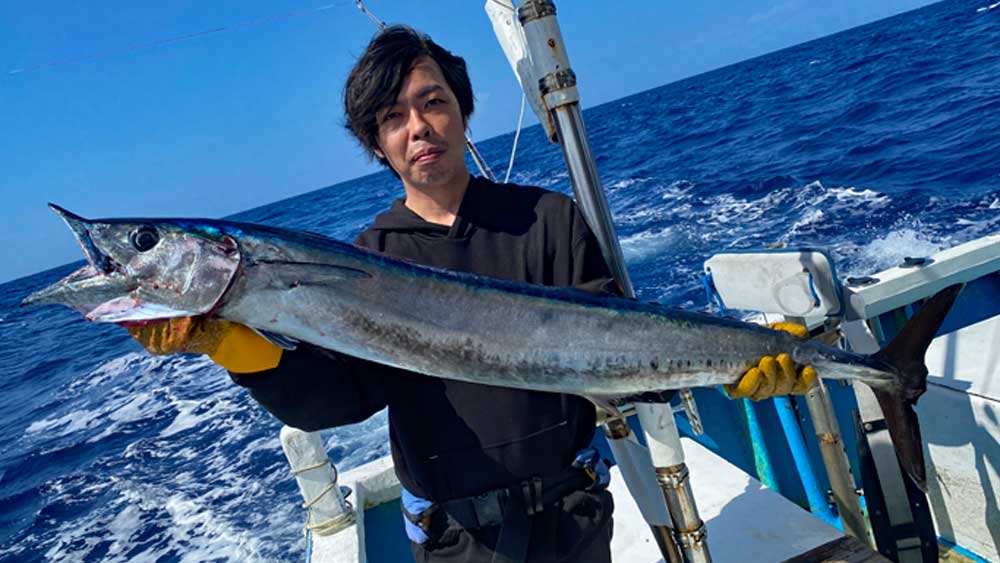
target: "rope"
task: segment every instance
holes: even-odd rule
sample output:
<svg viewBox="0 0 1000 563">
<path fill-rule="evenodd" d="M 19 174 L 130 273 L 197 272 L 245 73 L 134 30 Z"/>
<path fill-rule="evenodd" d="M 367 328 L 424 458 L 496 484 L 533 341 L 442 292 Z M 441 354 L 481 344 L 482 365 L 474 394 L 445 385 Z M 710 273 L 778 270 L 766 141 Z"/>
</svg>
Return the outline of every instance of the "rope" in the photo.
<svg viewBox="0 0 1000 563">
<path fill-rule="evenodd" d="M 315 469 L 330 465 L 334 472 L 334 481 L 336 481 L 337 472 L 335 466 L 328 460 L 324 460 L 313 465 L 301 468 L 291 470 L 291 475 L 298 475 L 305 472 Z"/>
<path fill-rule="evenodd" d="M 354 523 L 355 519 L 353 506 L 348 502 L 345 501 L 349 510 L 344 513 L 321 522 L 310 523 L 313 515 L 312 511 L 308 512 L 306 523 L 303 529 L 308 539 L 311 532 L 321 535 L 328 535 L 338 531 Z"/>
<path fill-rule="evenodd" d="M 474 162 L 477 166 L 483 176 L 489 178 L 492 182 L 496 182 L 496 178 L 492 171 L 476 148 L 471 139 L 467 134 L 465 138 L 467 147 Z"/>
<path fill-rule="evenodd" d="M 386 24 L 365 7 L 362 0 L 356 0 L 356 4 L 357 8 L 363 12 L 380 30 L 385 30 Z"/>
<path fill-rule="evenodd" d="M 507 171 L 505 176 L 504 183 L 508 183 L 512 170 L 520 133 L 522 128 L 526 102 L 526 95 L 522 94 L 520 113 L 514 139 L 513 141 L 509 163 Z"/>
<path fill-rule="evenodd" d="M 713 277 L 712 273 L 708 273 L 702 278 L 702 282 L 705 289 L 709 305 L 716 304 L 719 308 L 720 314 L 725 315 L 727 310 L 722 301 L 721 297 L 716 290 L 714 286 Z"/>
<path fill-rule="evenodd" d="M 336 482 L 332 482 L 327 484 L 327 485 L 316 497 L 311 500 L 307 501 L 302 504 L 302 509 L 309 509 L 316 503 L 332 490 L 333 490 L 338 486 Z"/>
<path fill-rule="evenodd" d="M 322 535 L 329 535 L 355 522 L 354 509 L 352 503 L 345 499 L 341 500 L 347 510 L 322 522 L 311 522 L 314 516 L 312 509 L 323 497 L 338 487 L 336 469 L 328 460 L 312 465 L 290 471 L 294 476 L 302 473 L 329 465 L 334 471 L 334 479 L 326 485 L 320 493 L 310 500 L 303 502 L 301 507 L 307 510 L 307 518 L 304 527 L 304 531 L 308 539 L 310 531 Z"/>
</svg>

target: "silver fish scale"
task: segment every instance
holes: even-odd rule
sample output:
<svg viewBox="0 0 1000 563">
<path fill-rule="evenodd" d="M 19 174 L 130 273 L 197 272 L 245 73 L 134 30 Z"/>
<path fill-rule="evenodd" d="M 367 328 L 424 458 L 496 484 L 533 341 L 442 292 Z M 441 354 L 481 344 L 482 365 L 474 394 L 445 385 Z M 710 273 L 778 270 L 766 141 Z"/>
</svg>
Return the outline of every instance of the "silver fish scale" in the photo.
<svg viewBox="0 0 1000 563">
<path fill-rule="evenodd" d="M 510 290 L 508 285 L 437 272 L 433 270 L 400 265 L 355 251 L 344 253 L 313 253 L 308 257 L 315 264 L 331 264 L 329 279 L 287 279 L 284 265 L 259 263 L 244 270 L 217 313 L 225 318 L 355 356 L 429 375 L 477 383 L 565 393 L 624 396 L 643 392 L 732 383 L 762 356 L 792 351 L 798 361 L 830 359 L 860 365 L 864 358 L 778 332 L 702 315 L 648 307 L 636 307 L 620 299 L 576 299 L 566 292 L 552 291 L 539 295 Z M 829 375 L 888 382 L 892 376 L 863 366 Z M 338 280 L 338 268 L 367 272 L 365 277 Z M 244 238 L 241 250 L 252 254 L 253 246 Z"/>
</svg>

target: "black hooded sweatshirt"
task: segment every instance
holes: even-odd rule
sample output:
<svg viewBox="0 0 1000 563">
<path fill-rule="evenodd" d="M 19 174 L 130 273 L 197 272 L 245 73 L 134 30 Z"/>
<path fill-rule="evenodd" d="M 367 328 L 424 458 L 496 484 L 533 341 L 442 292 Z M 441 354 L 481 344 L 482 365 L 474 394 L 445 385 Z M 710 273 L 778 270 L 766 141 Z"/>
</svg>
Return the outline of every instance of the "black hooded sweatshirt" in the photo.
<svg viewBox="0 0 1000 563">
<path fill-rule="evenodd" d="M 248 387 L 253 398 L 286 424 L 309 431 L 358 422 L 388 406 L 390 438 L 396 472 L 403 486 L 416 495 L 436 502 L 474 495 L 532 477 L 554 475 L 570 465 L 577 451 L 588 446 L 595 430 L 595 409 L 587 400 L 577 396 L 497 387 L 433 378 L 302 345 L 296 351 L 286 351 L 276 369 L 250 374 L 231 374 L 238 384 Z M 593 291 L 608 291 L 613 283 L 595 238 L 574 203 L 564 195 L 537 188 L 496 184 L 473 176 L 451 227 L 428 223 L 398 200 L 355 240 L 357 245 L 416 263 L 531 284 L 581 287 Z"/>
</svg>

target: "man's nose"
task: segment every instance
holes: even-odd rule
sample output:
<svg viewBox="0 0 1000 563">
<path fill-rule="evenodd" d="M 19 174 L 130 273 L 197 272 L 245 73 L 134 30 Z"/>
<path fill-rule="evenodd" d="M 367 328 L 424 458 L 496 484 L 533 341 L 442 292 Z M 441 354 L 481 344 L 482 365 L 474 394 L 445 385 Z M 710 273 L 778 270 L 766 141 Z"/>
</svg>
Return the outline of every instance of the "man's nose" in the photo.
<svg viewBox="0 0 1000 563">
<path fill-rule="evenodd" d="M 413 139 L 416 140 L 427 136 L 430 131 L 430 126 L 424 114 L 416 108 L 410 111 L 409 125 L 409 129 Z"/>
</svg>

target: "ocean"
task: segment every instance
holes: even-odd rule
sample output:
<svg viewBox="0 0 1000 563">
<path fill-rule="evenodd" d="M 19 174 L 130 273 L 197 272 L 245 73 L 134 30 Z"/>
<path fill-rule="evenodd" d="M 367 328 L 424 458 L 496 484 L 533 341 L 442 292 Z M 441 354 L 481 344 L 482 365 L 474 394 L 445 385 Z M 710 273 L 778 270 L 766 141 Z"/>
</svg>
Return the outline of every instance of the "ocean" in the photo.
<svg viewBox="0 0 1000 563">
<path fill-rule="evenodd" d="M 864 275 L 1000 230 L 1000 9 L 991 9 L 989 0 L 955 0 L 940 3 L 591 108 L 583 113 L 639 298 L 700 310 L 707 306 L 700 279 L 702 263 L 716 251 L 762 247 L 775 243 L 829 247 L 843 276 Z M 206 358 L 195 356 L 151 357 L 120 328 L 89 323 L 64 307 L 17 308 L 21 298 L 80 267 L 76 263 L 0 285 L 0 557 L 0 561 L 295 561 L 303 557 L 301 501 L 278 442 L 279 424 Z M 402 192 L 390 173 L 380 172 L 241 213 L 236 219 L 318 232 L 349 241 Z M 511 181 L 571 193 L 561 155 L 537 126 L 523 130 Z M 388 454 L 385 412 L 360 424 L 323 432 L 332 459 L 342 471 Z M 494 170 L 505 170 L 513 133 L 477 143 Z"/>
</svg>

